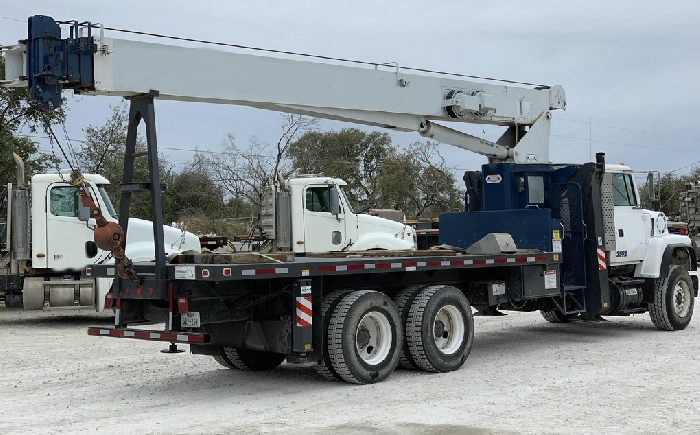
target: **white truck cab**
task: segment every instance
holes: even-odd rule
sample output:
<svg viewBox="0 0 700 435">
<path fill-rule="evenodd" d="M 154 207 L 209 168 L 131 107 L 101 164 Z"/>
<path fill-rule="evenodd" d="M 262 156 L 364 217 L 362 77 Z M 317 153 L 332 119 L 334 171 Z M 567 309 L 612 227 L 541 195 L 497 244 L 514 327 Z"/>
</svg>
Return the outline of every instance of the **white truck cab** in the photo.
<svg viewBox="0 0 700 435">
<path fill-rule="evenodd" d="M 663 254 L 668 246 L 677 245 L 690 246 L 690 239 L 686 236 L 670 233 L 668 229 L 668 220 L 664 213 L 645 209 L 641 207 L 641 199 L 634 178 L 634 172 L 629 166 L 606 164 L 606 173 L 612 188 L 612 201 L 614 208 L 614 250 L 610 251 L 610 267 L 632 265 L 636 266 L 634 276 L 640 278 L 658 278 Z"/>
<path fill-rule="evenodd" d="M 81 278 L 81 272 L 86 265 L 100 263 L 113 263 L 107 252 L 100 250 L 93 240 L 93 232 L 96 227 L 95 218 L 81 218 L 81 203 L 76 189 L 58 173 L 33 175 L 29 186 L 16 189 L 25 191 L 23 197 L 30 199 L 24 205 L 19 201 L 13 203 L 13 186 L 8 184 L 7 220 L 4 225 L 0 249 L 0 278 L 5 285 L 0 287 L 7 308 L 42 309 L 77 309 L 94 308 L 97 312 L 104 309 L 104 298 L 113 281 L 105 278 L 91 279 Z M 128 257 L 134 261 L 150 261 L 154 259 L 155 249 L 152 222 L 131 218 L 128 226 L 125 250 Z M 105 189 L 110 182 L 100 175 L 84 174 L 85 187 L 107 220 L 117 222 L 117 214 Z M 202 250 L 197 235 L 164 225 L 165 253 L 170 254 L 188 250 Z M 26 224 L 30 224 L 30 230 L 25 232 Z"/>
<path fill-rule="evenodd" d="M 316 253 L 339 251 L 392 250 L 408 250 L 416 248 L 416 239 L 413 228 L 402 223 L 370 215 L 355 213 L 354 209 L 343 189 L 348 184 L 341 179 L 318 176 L 300 176 L 286 180 L 285 184 L 290 200 L 291 230 L 291 249 L 295 254 Z"/>
<path fill-rule="evenodd" d="M 103 260 L 108 253 L 98 249 L 93 240 L 93 232 L 96 225 L 93 218 L 86 222 L 79 220 L 80 205 L 77 188 L 62 180 L 58 174 L 41 174 L 32 176 L 31 183 L 32 204 L 31 208 L 33 268 L 50 268 L 57 271 L 68 270 L 80 270 L 87 264 Z M 148 261 L 154 259 L 153 231 L 151 222 L 130 217 L 127 232 L 126 255 L 133 261 Z M 105 189 L 109 182 L 105 177 L 93 174 L 84 174 L 86 188 L 108 221 L 118 222 L 118 216 Z M 169 226 L 164 226 L 165 252 L 169 254 L 186 250 L 200 250 L 199 238 L 195 235 Z"/>
</svg>

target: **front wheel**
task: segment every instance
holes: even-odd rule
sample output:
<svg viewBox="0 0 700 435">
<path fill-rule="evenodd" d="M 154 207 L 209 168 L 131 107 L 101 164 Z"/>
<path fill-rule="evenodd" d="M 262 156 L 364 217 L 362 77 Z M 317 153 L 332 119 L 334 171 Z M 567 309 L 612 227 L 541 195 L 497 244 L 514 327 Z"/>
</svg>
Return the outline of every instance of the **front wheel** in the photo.
<svg viewBox="0 0 700 435">
<path fill-rule="evenodd" d="M 690 322 L 692 318 L 694 306 L 694 288 L 692 280 L 689 274 L 685 268 L 681 266 L 670 266 L 667 277 L 660 277 L 657 281 L 654 297 L 654 302 L 648 305 L 651 320 L 658 329 L 670 331 L 675 330 L 682 330 L 686 328 Z"/>
</svg>

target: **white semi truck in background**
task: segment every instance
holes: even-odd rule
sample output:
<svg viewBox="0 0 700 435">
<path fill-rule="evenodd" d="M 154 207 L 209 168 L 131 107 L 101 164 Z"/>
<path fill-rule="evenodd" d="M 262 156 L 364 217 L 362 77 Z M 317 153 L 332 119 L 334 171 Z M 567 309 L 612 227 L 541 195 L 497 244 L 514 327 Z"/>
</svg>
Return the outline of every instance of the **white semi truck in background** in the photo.
<svg viewBox="0 0 700 435">
<path fill-rule="evenodd" d="M 264 193 L 260 222 L 264 238 L 270 241 L 270 249 L 294 252 L 299 255 L 344 251 L 392 250 L 416 250 L 416 237 L 414 229 L 403 223 L 372 215 L 356 213 L 343 189 L 348 184 L 340 179 L 315 175 L 300 175 L 285 181 L 280 177 L 277 182 L 268 186 Z"/>
<path fill-rule="evenodd" d="M 4 299 L 6 308 L 23 308 L 28 310 L 51 309 L 94 309 L 99 312 L 104 309 L 104 299 L 112 284 L 113 279 L 97 278 L 80 278 L 80 272 L 87 265 L 113 262 L 106 252 L 99 249 L 93 240 L 94 221 L 81 206 L 75 187 L 59 173 L 34 175 L 29 186 L 25 185 L 23 161 L 15 154 L 18 167 L 17 185 L 8 184 L 6 192 L 0 196 L 0 294 Z M 129 256 L 140 261 L 151 261 L 154 257 L 153 228 L 151 222 L 132 218 L 129 222 L 129 238 L 125 248 Z M 116 221 L 117 215 L 105 188 L 110 182 L 100 175 L 84 174 L 85 182 L 92 197 L 108 220 Z M 164 227 L 165 251 L 171 253 L 192 250 L 200 251 L 199 240 L 194 234 L 170 227 Z"/>
</svg>

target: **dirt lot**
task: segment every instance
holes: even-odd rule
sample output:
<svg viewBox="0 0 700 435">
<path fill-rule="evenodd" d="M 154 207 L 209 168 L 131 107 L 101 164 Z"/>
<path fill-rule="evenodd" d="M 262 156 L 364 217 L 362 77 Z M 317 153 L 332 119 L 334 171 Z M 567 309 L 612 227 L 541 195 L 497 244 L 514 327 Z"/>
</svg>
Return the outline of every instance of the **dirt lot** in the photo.
<svg viewBox="0 0 700 435">
<path fill-rule="evenodd" d="M 4 409 L 0 421 L 0 433 L 92 432 L 111 433 L 273 433 L 338 434 L 355 433 L 388 434 L 581 433 L 700 433 L 700 338 L 697 318 L 686 331 L 669 333 L 655 330 L 646 314 L 596 323 L 547 324 L 537 313 L 517 314 L 494 318 L 477 317 L 474 349 L 466 365 L 457 372 L 439 375 L 397 370 L 387 381 L 375 385 L 357 386 L 320 380 L 312 367 L 287 365 L 268 373 L 249 373 L 221 368 L 211 357 L 183 353 L 172 355 L 160 353 L 161 343 L 86 336 L 87 325 L 111 323 L 108 316 L 7 311 L 0 306 L 0 400 Z"/>
</svg>

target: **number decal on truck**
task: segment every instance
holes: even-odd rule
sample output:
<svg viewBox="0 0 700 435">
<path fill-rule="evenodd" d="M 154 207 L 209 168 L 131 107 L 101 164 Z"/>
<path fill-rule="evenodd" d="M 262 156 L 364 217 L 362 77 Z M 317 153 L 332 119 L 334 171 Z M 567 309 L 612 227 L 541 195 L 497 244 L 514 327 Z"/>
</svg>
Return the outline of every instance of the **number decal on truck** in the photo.
<svg viewBox="0 0 700 435">
<path fill-rule="evenodd" d="M 616 257 L 618 258 L 627 257 L 627 251 L 625 250 L 623 251 L 616 251 Z"/>
</svg>

